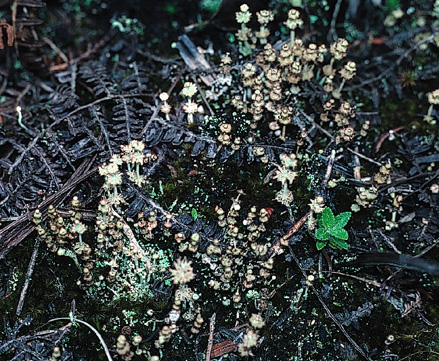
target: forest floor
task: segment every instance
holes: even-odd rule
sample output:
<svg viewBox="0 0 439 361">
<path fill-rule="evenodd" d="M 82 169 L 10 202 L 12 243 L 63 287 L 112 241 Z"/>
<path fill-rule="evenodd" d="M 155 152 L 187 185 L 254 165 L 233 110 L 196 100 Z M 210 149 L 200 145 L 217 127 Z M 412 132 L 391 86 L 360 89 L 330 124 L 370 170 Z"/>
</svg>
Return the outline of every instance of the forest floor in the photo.
<svg viewBox="0 0 439 361">
<path fill-rule="evenodd" d="M 417 0 L 376 2 L 364 1 L 353 11 L 354 1 L 247 1 L 248 7 L 235 0 L 77 1 L 0 0 L 0 273 L 0 359 L 5 360 L 216 360 L 439 360 L 439 352 L 439 64 L 439 2 Z"/>
</svg>

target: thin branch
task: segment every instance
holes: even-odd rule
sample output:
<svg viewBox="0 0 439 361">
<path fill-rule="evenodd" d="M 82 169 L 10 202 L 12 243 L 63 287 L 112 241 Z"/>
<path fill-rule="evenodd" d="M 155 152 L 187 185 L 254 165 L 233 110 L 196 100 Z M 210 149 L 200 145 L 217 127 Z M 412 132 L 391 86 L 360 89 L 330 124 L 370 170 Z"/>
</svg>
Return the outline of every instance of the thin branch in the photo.
<svg viewBox="0 0 439 361">
<path fill-rule="evenodd" d="M 215 314 L 214 312 L 210 319 L 210 323 L 209 334 L 208 344 L 206 354 L 206 361 L 210 361 L 211 357 L 211 353 L 213 344 L 213 338 L 215 327 L 216 312 Z"/>
<path fill-rule="evenodd" d="M 39 248 L 40 243 L 41 242 L 37 239 L 35 243 L 33 252 L 30 259 L 27 271 L 25 278 L 25 280 L 20 296 L 16 312 L 16 316 L 20 316 L 24 303 L 27 292 L 31 279 L 33 273 L 36 260 Z"/>
<path fill-rule="evenodd" d="M 62 320 L 67 320 L 72 322 L 73 323 L 77 322 L 86 326 L 92 330 L 98 338 L 102 345 L 104 349 L 104 351 L 109 361 L 113 361 L 113 360 L 110 353 L 108 348 L 103 338 L 98 331 L 98 330 L 88 323 L 84 321 L 74 318 L 71 319 L 67 317 L 58 317 L 60 318 L 55 318 L 48 321 L 48 323 L 57 321 Z"/>
<path fill-rule="evenodd" d="M 382 284 L 376 281 L 371 280 L 361 277 L 354 275 L 349 274 L 337 271 L 329 271 L 323 270 L 320 272 L 324 273 L 328 273 L 332 275 L 333 274 L 341 276 L 350 278 L 370 284 L 379 288 L 383 287 L 382 286 Z M 385 286 L 385 288 L 388 288 L 388 286 Z"/>
<path fill-rule="evenodd" d="M 374 160 L 357 151 L 350 148 L 347 148 L 348 151 L 357 156 L 379 166 L 383 165 L 381 163 Z"/>
</svg>

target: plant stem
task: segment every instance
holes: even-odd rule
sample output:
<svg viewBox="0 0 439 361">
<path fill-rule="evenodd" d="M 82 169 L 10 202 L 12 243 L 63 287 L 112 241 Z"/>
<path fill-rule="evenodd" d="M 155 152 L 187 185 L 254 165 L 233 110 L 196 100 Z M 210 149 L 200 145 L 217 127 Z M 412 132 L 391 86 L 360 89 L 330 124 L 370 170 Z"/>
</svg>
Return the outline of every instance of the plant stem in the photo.
<svg viewBox="0 0 439 361">
<path fill-rule="evenodd" d="M 61 320 L 67 320 L 73 322 L 71 323 L 77 322 L 86 326 L 92 330 L 98 338 L 102 345 L 104 349 L 104 351 L 109 361 L 113 361 L 112 356 L 111 358 L 110 352 L 103 338 L 98 331 L 98 330 L 93 327 L 93 326 L 86 322 L 75 318 L 72 319 L 67 317 L 58 317 L 60 318 L 55 318 L 48 321 L 49 322 L 53 322 Z"/>
</svg>

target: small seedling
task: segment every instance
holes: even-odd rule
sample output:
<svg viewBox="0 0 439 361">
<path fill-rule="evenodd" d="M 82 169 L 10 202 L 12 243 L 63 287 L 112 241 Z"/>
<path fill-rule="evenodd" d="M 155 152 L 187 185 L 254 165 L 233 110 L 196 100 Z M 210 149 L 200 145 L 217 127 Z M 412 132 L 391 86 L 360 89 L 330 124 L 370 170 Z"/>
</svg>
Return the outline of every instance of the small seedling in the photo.
<svg viewBox="0 0 439 361">
<path fill-rule="evenodd" d="M 194 208 L 192 208 L 191 213 L 193 220 L 196 221 L 198 217 L 198 213 L 196 209 Z"/>
<path fill-rule="evenodd" d="M 338 249 L 348 249 L 348 245 L 346 241 L 348 238 L 348 233 L 344 228 L 348 222 L 351 216 L 351 212 L 343 212 L 336 216 L 335 217 L 332 211 L 329 207 L 325 207 L 318 219 L 318 227 L 315 232 L 315 236 L 317 240 L 316 245 L 317 249 L 319 250 L 323 249 L 328 244 L 331 248 Z"/>
</svg>

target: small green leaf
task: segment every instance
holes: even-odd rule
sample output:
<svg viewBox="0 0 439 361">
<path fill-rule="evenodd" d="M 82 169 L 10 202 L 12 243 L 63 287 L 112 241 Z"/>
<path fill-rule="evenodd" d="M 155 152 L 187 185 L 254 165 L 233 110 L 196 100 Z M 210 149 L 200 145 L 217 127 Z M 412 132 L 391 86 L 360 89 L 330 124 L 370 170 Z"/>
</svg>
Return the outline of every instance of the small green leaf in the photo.
<svg viewBox="0 0 439 361">
<path fill-rule="evenodd" d="M 322 215 L 320 214 L 318 214 L 317 219 L 317 224 L 318 228 L 322 228 L 324 227 L 322 221 Z"/>
<path fill-rule="evenodd" d="M 198 217 L 198 214 L 196 209 L 194 208 L 193 207 L 191 213 L 193 220 L 194 218 L 194 222 Z"/>
<path fill-rule="evenodd" d="M 335 238 L 342 240 L 347 240 L 348 238 L 348 233 L 345 229 L 341 228 L 333 228 L 329 230 L 330 235 L 334 237 Z"/>
<path fill-rule="evenodd" d="M 327 242 L 328 241 L 318 241 L 317 240 L 316 245 L 317 250 L 321 250 L 322 249 L 326 246 Z"/>
<path fill-rule="evenodd" d="M 315 15 L 310 15 L 310 17 L 309 17 L 312 24 L 316 23 L 318 21 L 319 17 Z"/>
<path fill-rule="evenodd" d="M 340 249 L 348 250 L 348 245 L 346 241 L 334 238 L 331 238 L 330 242 L 329 244 L 331 248 Z"/>
<path fill-rule="evenodd" d="M 325 241 L 329 240 L 330 236 L 330 235 L 326 229 L 324 228 L 317 228 L 315 232 L 315 236 L 318 240 Z"/>
<path fill-rule="evenodd" d="M 335 222 L 335 218 L 332 211 L 329 207 L 325 207 L 323 211 L 322 212 L 322 216 L 321 220 L 322 220 L 323 227 L 327 228 L 331 228 L 333 227 Z"/>
<path fill-rule="evenodd" d="M 334 226 L 337 228 L 344 228 L 347 224 L 351 216 L 351 212 L 345 212 L 341 213 L 335 217 L 335 222 Z"/>
</svg>

